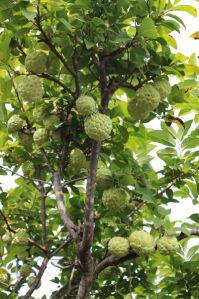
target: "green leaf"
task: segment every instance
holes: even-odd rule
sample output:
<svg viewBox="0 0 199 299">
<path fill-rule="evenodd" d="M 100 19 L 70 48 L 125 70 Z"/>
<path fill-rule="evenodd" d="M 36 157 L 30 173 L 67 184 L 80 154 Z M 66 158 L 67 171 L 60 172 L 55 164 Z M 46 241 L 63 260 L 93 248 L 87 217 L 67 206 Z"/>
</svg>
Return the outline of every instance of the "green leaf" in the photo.
<svg viewBox="0 0 199 299">
<path fill-rule="evenodd" d="M 156 39 L 158 37 L 158 33 L 156 28 L 155 25 L 154 21 L 151 18 L 147 17 L 149 18 L 145 18 L 142 22 L 139 28 L 139 34 L 144 37 L 152 39 Z"/>
<path fill-rule="evenodd" d="M 22 15 L 30 21 L 35 20 L 33 19 L 37 16 L 37 12 L 35 11 L 31 11 L 23 10 L 22 8 L 21 12 L 22 10 Z"/>
<path fill-rule="evenodd" d="M 176 142 L 175 140 L 169 133 L 161 131 L 162 130 L 154 130 L 149 133 L 149 136 L 153 142 L 155 142 L 170 146 L 176 146 Z"/>
<path fill-rule="evenodd" d="M 195 17 L 197 17 L 197 10 L 194 6 L 188 5 L 180 5 L 173 7 L 173 9 L 171 10 L 183 11 L 188 13 Z"/>
<path fill-rule="evenodd" d="M 189 218 L 194 221 L 198 223 L 199 223 L 199 214 L 192 214 Z"/>
<path fill-rule="evenodd" d="M 11 36 L 12 36 L 11 32 L 7 30 L 5 30 L 1 33 L 0 38 L 0 62 L 6 63 L 8 61 L 10 53 L 9 46 L 11 40 Z"/>
<path fill-rule="evenodd" d="M 67 20 L 63 18 L 59 18 L 59 21 L 65 26 L 67 30 L 71 32 L 73 28 L 72 28 L 71 24 L 67 21 L 65 21 Z"/>
<path fill-rule="evenodd" d="M 14 4 L 13 1 L 9 0 L 1 0 L 0 3 L 0 12 L 8 9 L 13 7 Z"/>
</svg>

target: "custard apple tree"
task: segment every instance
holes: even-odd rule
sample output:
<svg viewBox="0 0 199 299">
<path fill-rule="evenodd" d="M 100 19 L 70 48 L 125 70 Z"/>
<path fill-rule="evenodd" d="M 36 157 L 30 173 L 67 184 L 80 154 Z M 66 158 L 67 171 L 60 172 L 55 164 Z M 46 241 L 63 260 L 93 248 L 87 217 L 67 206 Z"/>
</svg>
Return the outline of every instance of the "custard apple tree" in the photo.
<svg viewBox="0 0 199 299">
<path fill-rule="evenodd" d="M 197 55 L 193 54 L 189 57 L 179 51 L 175 36 L 182 32 L 184 26 L 183 13 L 196 17 L 198 1 L 178 0 L 66 0 L 0 0 L 0 217 L 0 298 L 85 299 L 110 299 L 199 298 L 199 248 L 197 244 L 199 233 L 198 201 L 199 179 L 198 145 L 199 95 Z M 175 213 L 184 205 L 185 217 Z M 192 212 L 188 213 L 187 206 L 192 207 Z"/>
</svg>

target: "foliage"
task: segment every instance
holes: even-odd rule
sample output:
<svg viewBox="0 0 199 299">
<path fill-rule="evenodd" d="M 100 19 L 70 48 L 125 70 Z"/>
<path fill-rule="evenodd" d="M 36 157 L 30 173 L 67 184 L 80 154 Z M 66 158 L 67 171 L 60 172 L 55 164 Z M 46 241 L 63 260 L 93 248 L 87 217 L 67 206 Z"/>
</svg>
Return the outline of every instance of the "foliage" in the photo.
<svg viewBox="0 0 199 299">
<path fill-rule="evenodd" d="M 176 42 L 172 33 L 180 30 L 184 23 L 174 12 L 181 11 L 197 16 L 195 7 L 177 0 L 118 0 L 112 1 L 96 0 L 31 0 L 0 0 L 0 152 L 2 163 L 0 174 L 5 176 L 8 171 L 18 175 L 16 186 L 7 191 L 1 187 L 0 192 L 1 207 L 0 222 L 3 233 L 0 244 L 0 298 L 20 298 L 22 286 L 26 286 L 26 293 L 21 298 L 33 298 L 48 263 L 53 258 L 57 259 L 61 274 L 53 280 L 58 288 L 51 294 L 51 298 L 112 298 L 121 299 L 134 294 L 135 298 L 172 298 L 199 298 L 198 276 L 199 270 L 198 245 L 187 250 L 187 242 L 192 235 L 199 235 L 199 214 L 190 215 L 191 223 L 171 223 L 167 203 L 179 202 L 183 198 L 198 204 L 199 169 L 198 154 L 198 98 L 199 92 L 197 78 L 198 68 L 195 55 L 188 57 L 176 51 Z M 155 245 L 161 237 L 175 239 L 175 251 L 169 247 L 169 255 L 161 254 Z M 101 202 L 105 194 L 112 199 L 113 190 L 117 205 L 108 208 Z M 172 85 L 171 91 L 167 79 L 175 76 L 180 83 Z M 139 111 L 145 111 L 141 117 L 134 114 L 139 94 Z M 139 256 L 140 242 L 150 249 Z M 151 100 L 151 90 L 156 97 L 146 114 L 145 109 Z M 157 168 L 151 163 L 154 155 L 161 165 Z M 195 115 L 192 119 L 187 121 L 182 120 L 185 114 Z M 83 110 L 75 101 L 83 96 Z M 147 238 L 133 238 L 136 232 Z M 117 240 L 111 250 L 109 240 Z M 97 169 L 101 169 L 98 173 L 97 183 L 95 183 Z M 160 129 L 152 129 L 154 123 Z M 124 241 L 125 249 L 118 240 Z M 175 238 L 181 243 L 178 247 Z M 14 127 L 10 123 L 14 118 Z M 19 231 L 24 233 L 19 238 Z"/>
</svg>

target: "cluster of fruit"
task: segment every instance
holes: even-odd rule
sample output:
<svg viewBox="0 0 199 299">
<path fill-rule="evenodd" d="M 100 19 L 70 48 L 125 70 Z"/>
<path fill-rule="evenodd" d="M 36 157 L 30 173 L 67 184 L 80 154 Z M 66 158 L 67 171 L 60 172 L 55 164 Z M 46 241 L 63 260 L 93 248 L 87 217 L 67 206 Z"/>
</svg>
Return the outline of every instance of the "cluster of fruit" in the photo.
<svg viewBox="0 0 199 299">
<path fill-rule="evenodd" d="M 135 231 L 130 234 L 129 238 L 119 237 L 114 237 L 109 241 L 108 246 L 109 252 L 114 255 L 118 257 L 123 257 L 130 253 L 130 250 L 140 256 L 144 256 L 148 255 L 154 251 L 156 247 L 156 245 L 158 250 L 161 254 L 166 255 L 168 255 L 173 253 L 177 250 L 179 243 L 178 245 L 178 240 L 173 236 L 164 236 L 159 239 L 156 241 L 150 233 L 143 231 Z"/>
<path fill-rule="evenodd" d="M 171 91 L 171 87 L 167 79 L 164 79 L 160 78 L 153 82 L 154 83 L 149 83 L 144 85 L 136 91 L 136 93 L 134 97 L 131 101 L 128 102 L 128 111 L 131 116 L 136 120 L 142 120 L 146 119 L 153 110 L 157 108 L 161 100 L 165 99 L 170 93 Z"/>
</svg>

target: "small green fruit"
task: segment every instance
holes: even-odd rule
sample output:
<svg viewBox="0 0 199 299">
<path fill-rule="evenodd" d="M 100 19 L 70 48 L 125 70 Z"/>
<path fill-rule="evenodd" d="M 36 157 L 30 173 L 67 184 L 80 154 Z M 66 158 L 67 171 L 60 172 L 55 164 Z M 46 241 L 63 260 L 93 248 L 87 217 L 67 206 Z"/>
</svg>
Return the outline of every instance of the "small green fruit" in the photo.
<svg viewBox="0 0 199 299">
<path fill-rule="evenodd" d="M 83 95 L 79 97 L 76 102 L 76 107 L 79 114 L 83 116 L 88 116 L 95 112 L 96 112 L 96 104 L 95 100 L 91 97 L 89 96 Z"/>
<path fill-rule="evenodd" d="M 29 287 L 31 287 L 35 280 L 35 277 L 34 276 L 30 276 L 27 281 Z M 40 281 L 36 289 L 40 288 L 41 286 L 41 281 Z"/>
<path fill-rule="evenodd" d="M 124 189 L 120 188 L 112 188 L 108 189 L 103 192 L 102 201 L 107 210 L 114 211 L 118 212 L 124 210 L 127 206 L 129 202 L 129 196 L 128 194 Z"/>
<path fill-rule="evenodd" d="M 20 144 L 26 148 L 27 149 L 31 149 L 32 147 L 33 139 L 33 135 L 31 134 L 27 134 L 23 132 L 18 132 L 18 137 Z"/>
<path fill-rule="evenodd" d="M 171 254 L 175 252 L 179 245 L 177 238 L 174 237 L 164 236 L 160 238 L 157 242 L 157 247 L 160 253 L 166 255 L 167 255 Z"/>
<path fill-rule="evenodd" d="M 33 139 L 36 145 L 40 146 L 47 142 L 49 139 L 48 133 L 46 129 L 44 128 L 40 128 L 36 130 L 33 136 Z"/>
<path fill-rule="evenodd" d="M 99 187 L 107 188 L 112 186 L 113 185 L 113 181 L 112 172 L 107 168 L 103 167 L 99 169 L 98 168 L 96 175 L 96 181 L 97 185 L 101 186 Z"/>
<path fill-rule="evenodd" d="M 21 81 L 18 87 L 18 91 L 20 98 L 21 98 L 26 101 L 31 102 L 36 101 L 42 98 L 44 93 L 44 91 L 42 83 L 40 79 L 36 76 L 32 75 L 32 76 L 25 77 L 23 81 Z"/>
<path fill-rule="evenodd" d="M 109 138 L 110 135 L 112 130 L 112 122 L 110 118 L 107 115 L 99 113 L 94 113 L 96 114 L 93 114 L 87 118 L 86 119 L 84 123 L 85 131 L 86 133 L 91 139 L 99 141 L 102 141 L 108 138 Z"/>
<path fill-rule="evenodd" d="M 60 118 L 58 116 L 54 115 L 50 115 L 46 117 L 45 117 L 43 121 L 44 127 L 47 129 L 45 130 L 53 131 L 57 129 L 56 126 L 58 126 L 60 122 Z"/>
<path fill-rule="evenodd" d="M 108 245 L 108 249 L 111 254 L 120 257 L 122 257 L 127 255 L 129 251 L 129 243 L 128 239 L 121 237 L 114 237 L 109 241 Z"/>
<path fill-rule="evenodd" d="M 39 106 L 34 109 L 33 110 L 33 121 L 38 124 L 43 125 L 43 121 L 46 115 L 46 107 L 43 106 Z"/>
<path fill-rule="evenodd" d="M 69 159 L 70 163 L 71 166 L 75 174 L 80 174 L 82 169 L 86 169 L 87 167 L 86 162 L 86 158 L 84 154 L 81 150 L 76 148 L 71 151 Z"/>
<path fill-rule="evenodd" d="M 25 229 L 18 229 L 14 236 L 13 240 L 13 244 L 18 245 L 27 245 L 28 243 L 28 239 L 29 237 Z"/>
<path fill-rule="evenodd" d="M 147 232 L 141 231 L 134 231 L 129 237 L 129 241 L 131 249 L 136 253 L 141 256 L 150 254 L 152 252 L 155 250 L 155 241 L 153 237 Z"/>
<path fill-rule="evenodd" d="M 23 264 L 19 271 L 21 276 L 24 277 L 24 278 L 29 276 L 32 271 L 32 265 L 28 264 L 24 264 L 24 266 Z"/>
<path fill-rule="evenodd" d="M 25 66 L 27 70 L 27 71 L 37 73 L 35 74 L 40 74 L 44 72 L 46 68 L 47 58 L 46 54 L 40 51 L 35 51 L 26 56 L 25 62 Z"/>
<path fill-rule="evenodd" d="M 15 132 L 20 130 L 23 126 L 23 119 L 21 119 L 19 115 L 12 115 L 8 121 L 7 125 L 9 133 L 10 132 Z"/>
<path fill-rule="evenodd" d="M 29 255 L 27 251 L 24 251 L 22 252 L 17 255 L 19 260 L 20 260 L 24 261 L 28 259 Z"/>
<path fill-rule="evenodd" d="M 171 90 L 171 86 L 168 80 L 159 78 L 160 79 L 155 80 L 153 84 L 153 87 L 159 92 L 161 99 L 164 99 L 165 98 L 170 94 Z"/>
</svg>

